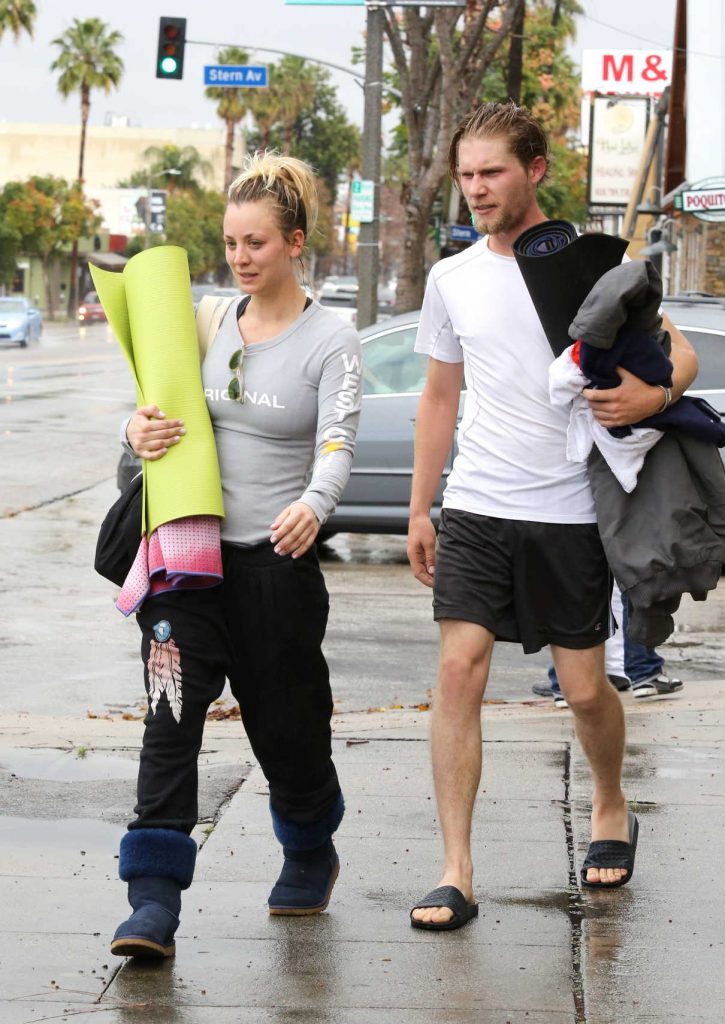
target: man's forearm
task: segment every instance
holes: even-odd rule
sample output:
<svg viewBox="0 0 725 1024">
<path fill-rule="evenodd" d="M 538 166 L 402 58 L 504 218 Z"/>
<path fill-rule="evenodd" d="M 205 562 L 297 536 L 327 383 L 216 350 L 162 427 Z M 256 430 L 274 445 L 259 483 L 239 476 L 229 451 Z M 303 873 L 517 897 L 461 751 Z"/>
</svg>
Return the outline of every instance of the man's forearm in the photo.
<svg viewBox="0 0 725 1024">
<path fill-rule="evenodd" d="M 699 366 L 697 356 L 690 343 L 678 328 L 674 326 L 669 318 L 665 316 L 663 326 L 670 332 L 671 345 L 670 358 L 673 366 L 672 379 L 672 400 L 677 401 L 691 385 L 696 378 Z"/>
<path fill-rule="evenodd" d="M 451 449 L 458 410 L 458 403 L 453 404 L 438 402 L 428 397 L 424 391 L 419 404 L 416 419 L 415 446 L 415 457 L 410 509 L 411 518 L 416 515 L 428 515 L 440 482 L 445 463 Z"/>
</svg>

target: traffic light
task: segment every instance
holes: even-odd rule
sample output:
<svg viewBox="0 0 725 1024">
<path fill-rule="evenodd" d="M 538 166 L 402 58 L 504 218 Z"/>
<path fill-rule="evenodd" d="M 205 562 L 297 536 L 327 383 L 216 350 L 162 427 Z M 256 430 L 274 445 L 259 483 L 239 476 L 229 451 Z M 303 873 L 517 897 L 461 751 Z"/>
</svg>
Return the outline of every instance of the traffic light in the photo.
<svg viewBox="0 0 725 1024">
<path fill-rule="evenodd" d="M 156 78 L 182 80 L 186 31 L 186 18 L 161 17 L 159 25 L 158 48 L 156 66 Z"/>
</svg>

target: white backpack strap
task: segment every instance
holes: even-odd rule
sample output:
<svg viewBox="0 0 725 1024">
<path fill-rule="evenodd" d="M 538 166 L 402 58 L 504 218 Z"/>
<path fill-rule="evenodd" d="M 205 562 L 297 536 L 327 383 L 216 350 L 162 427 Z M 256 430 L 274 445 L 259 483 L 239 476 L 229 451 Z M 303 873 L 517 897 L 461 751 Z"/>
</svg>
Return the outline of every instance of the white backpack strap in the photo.
<svg viewBox="0 0 725 1024">
<path fill-rule="evenodd" d="M 196 309 L 196 323 L 198 343 L 201 363 L 203 362 L 211 346 L 223 319 L 231 305 L 240 299 L 242 295 L 228 297 L 220 296 L 203 296 Z"/>
</svg>

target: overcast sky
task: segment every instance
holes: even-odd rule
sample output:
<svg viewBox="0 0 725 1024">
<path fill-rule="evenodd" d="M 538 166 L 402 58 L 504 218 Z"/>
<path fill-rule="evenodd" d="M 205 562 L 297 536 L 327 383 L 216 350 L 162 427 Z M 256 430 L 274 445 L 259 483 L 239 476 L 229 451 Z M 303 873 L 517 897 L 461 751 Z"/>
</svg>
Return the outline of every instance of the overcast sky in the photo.
<svg viewBox="0 0 725 1024">
<path fill-rule="evenodd" d="M 248 48 L 257 64 L 278 59 L 280 55 L 253 50 L 262 45 L 351 67 L 351 48 L 363 42 L 365 9 L 352 7 L 285 6 L 284 0 L 207 0 L 122 0 L 37 0 L 39 13 L 34 41 L 23 37 L 17 45 L 7 32 L 0 42 L 0 121 L 78 122 L 79 100 L 77 93 L 64 102 L 57 93 L 57 75 L 48 69 L 57 52 L 50 41 L 64 32 L 74 18 L 98 17 L 125 36 L 119 51 L 126 67 L 120 88 L 107 96 L 96 91 L 92 95 L 91 124 L 103 124 L 109 114 L 125 115 L 143 127 L 215 125 L 214 104 L 203 97 L 203 65 L 215 62 L 215 46 L 187 45 L 183 81 L 158 81 L 154 76 L 159 16 L 186 16 L 188 39 Z M 579 20 L 578 38 L 571 51 L 577 62 L 581 48 L 671 47 L 676 0 L 584 0 L 585 16 Z M 363 108 L 362 91 L 352 76 L 332 71 L 340 98 L 353 121 L 361 125 Z"/>
</svg>

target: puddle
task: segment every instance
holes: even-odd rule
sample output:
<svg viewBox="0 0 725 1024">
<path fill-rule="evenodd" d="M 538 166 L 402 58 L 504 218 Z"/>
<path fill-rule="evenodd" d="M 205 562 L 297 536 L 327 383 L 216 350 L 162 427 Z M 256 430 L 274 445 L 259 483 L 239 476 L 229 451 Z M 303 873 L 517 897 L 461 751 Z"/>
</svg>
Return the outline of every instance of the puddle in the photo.
<svg viewBox="0 0 725 1024">
<path fill-rule="evenodd" d="M 374 565 L 408 565 L 405 537 L 392 535 L 368 534 L 341 534 L 332 536 L 319 544 L 318 553 L 321 561 L 329 563 L 352 563 Z"/>
<path fill-rule="evenodd" d="M 96 852 L 116 854 L 118 848 L 119 838 L 125 831 L 125 827 L 110 824 L 91 819 L 28 819 L 10 816 L 0 816 L 0 845 L 7 851 L 30 853 L 37 847 L 45 853 L 49 851 L 51 842 L 54 855 L 68 850 L 86 853 Z"/>
<path fill-rule="evenodd" d="M 117 779 L 136 779 L 138 767 L 137 760 L 88 750 L 82 747 L 77 747 L 72 750 L 42 749 L 38 750 L 16 749 L 0 753 L 0 769 L 8 772 L 19 778 L 67 782 L 90 781 L 105 781 Z"/>
</svg>

